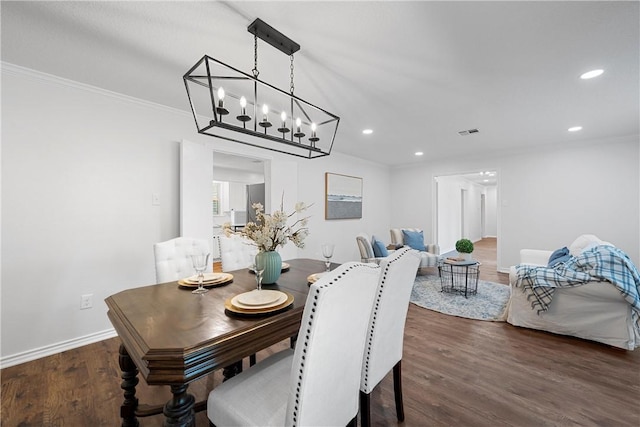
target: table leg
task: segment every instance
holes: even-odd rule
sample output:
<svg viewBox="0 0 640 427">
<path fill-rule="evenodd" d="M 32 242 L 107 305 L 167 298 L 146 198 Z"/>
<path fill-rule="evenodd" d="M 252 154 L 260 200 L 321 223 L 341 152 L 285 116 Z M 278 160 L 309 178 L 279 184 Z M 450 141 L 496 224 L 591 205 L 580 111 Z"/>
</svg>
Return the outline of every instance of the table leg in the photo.
<svg viewBox="0 0 640 427">
<path fill-rule="evenodd" d="M 119 365 L 122 372 L 121 376 L 122 380 L 121 387 L 124 391 L 124 401 L 121 406 L 120 411 L 120 415 L 122 419 L 122 427 L 138 427 L 139 423 L 135 415 L 135 411 L 138 405 L 138 400 L 135 395 L 136 393 L 136 386 L 139 381 L 138 376 L 138 369 L 125 348 L 123 344 L 120 344 L 119 351 Z"/>
<path fill-rule="evenodd" d="M 465 275 L 465 290 L 464 294 L 465 298 L 467 298 L 468 284 L 468 278 L 469 268 L 467 265 Z"/>
<path fill-rule="evenodd" d="M 243 370 L 242 364 L 242 360 L 241 360 L 223 368 L 223 382 L 242 372 Z"/>
<path fill-rule="evenodd" d="M 171 391 L 174 397 L 166 403 L 163 412 L 165 416 L 164 426 L 169 427 L 173 426 L 180 427 L 195 427 L 195 415 L 194 411 L 195 399 L 193 395 L 187 393 L 188 386 L 186 383 L 181 385 L 171 385 Z"/>
</svg>

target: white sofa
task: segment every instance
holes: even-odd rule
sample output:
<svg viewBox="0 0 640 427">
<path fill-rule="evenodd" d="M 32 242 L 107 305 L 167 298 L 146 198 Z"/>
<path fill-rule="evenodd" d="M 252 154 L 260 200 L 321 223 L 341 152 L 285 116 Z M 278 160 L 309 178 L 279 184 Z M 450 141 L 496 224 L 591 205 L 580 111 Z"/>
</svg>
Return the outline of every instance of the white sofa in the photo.
<svg viewBox="0 0 640 427">
<path fill-rule="evenodd" d="M 434 267 L 438 265 L 439 255 L 439 246 L 435 244 L 430 244 L 424 243 L 426 251 L 420 251 L 421 260 L 419 268 L 430 267 Z M 390 230 L 391 238 L 391 244 L 398 246 L 407 244 L 404 239 L 403 230 L 416 232 L 420 232 L 423 230 L 412 228 L 394 228 Z"/>
<path fill-rule="evenodd" d="M 608 282 L 590 282 L 583 285 L 567 288 L 556 288 L 552 301 L 547 311 L 538 313 L 537 309 L 532 309 L 532 305 L 522 287 L 515 287 L 517 278 L 515 266 L 511 266 L 510 275 L 511 296 L 507 309 L 507 322 L 515 326 L 537 329 L 563 335 L 568 335 L 599 342 L 631 351 L 640 345 L 640 331 L 632 317 L 632 308 L 615 286 Z M 546 266 L 553 251 L 524 249 L 520 251 L 520 263 L 539 266 Z M 582 236 L 569 248 L 572 255 L 577 256 L 591 237 Z"/>
</svg>

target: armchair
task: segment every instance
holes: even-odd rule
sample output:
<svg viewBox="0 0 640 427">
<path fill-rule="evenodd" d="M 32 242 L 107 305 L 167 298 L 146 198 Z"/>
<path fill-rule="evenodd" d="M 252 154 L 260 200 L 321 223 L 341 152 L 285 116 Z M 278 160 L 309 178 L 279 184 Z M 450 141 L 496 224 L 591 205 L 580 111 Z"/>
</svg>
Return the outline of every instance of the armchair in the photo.
<svg viewBox="0 0 640 427">
<path fill-rule="evenodd" d="M 364 233 L 361 233 L 356 236 L 356 241 L 360 252 L 361 258 L 361 262 L 366 263 L 374 263 L 379 264 L 381 260 L 385 258 L 385 256 L 376 256 L 373 245 L 373 239 Z M 385 249 L 388 254 L 394 251 L 390 249 L 389 250 Z"/>
<path fill-rule="evenodd" d="M 438 244 L 428 244 L 424 242 L 424 238 L 421 236 L 423 232 L 422 230 L 414 228 L 394 228 L 390 230 L 392 245 L 404 245 L 409 246 L 416 250 L 420 251 L 421 260 L 419 268 L 430 267 L 436 267 L 439 259 L 440 250 Z M 420 240 L 417 245 L 415 239 Z"/>
<path fill-rule="evenodd" d="M 574 287 L 555 287 L 552 301 L 549 305 L 547 311 L 539 311 L 532 307 L 532 301 L 527 293 L 518 284 L 517 266 L 512 266 L 510 272 L 511 296 L 506 310 L 507 322 L 515 326 L 541 330 L 563 335 L 568 335 L 599 342 L 628 350 L 632 350 L 640 346 L 640 328 L 634 319 L 633 309 L 616 286 L 607 281 L 591 281 Z M 553 251 L 526 249 L 521 249 L 520 254 L 520 266 L 524 265 L 546 267 Z M 569 248 L 572 256 L 579 256 L 589 242 L 599 245 L 612 245 L 589 235 L 579 237 Z"/>
</svg>

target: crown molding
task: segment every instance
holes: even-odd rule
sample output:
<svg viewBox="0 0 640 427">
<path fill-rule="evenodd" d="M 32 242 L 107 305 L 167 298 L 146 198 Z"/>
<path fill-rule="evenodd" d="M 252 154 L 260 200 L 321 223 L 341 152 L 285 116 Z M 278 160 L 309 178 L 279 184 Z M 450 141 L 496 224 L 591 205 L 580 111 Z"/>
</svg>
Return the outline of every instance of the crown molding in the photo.
<svg viewBox="0 0 640 427">
<path fill-rule="evenodd" d="M 123 94 L 98 87 L 57 76 L 10 63 L 2 61 L 0 62 L 2 73 L 27 78 L 34 80 L 45 82 L 106 96 L 130 103 L 147 107 L 184 116 L 191 116 L 191 111 L 182 110 Z"/>
</svg>

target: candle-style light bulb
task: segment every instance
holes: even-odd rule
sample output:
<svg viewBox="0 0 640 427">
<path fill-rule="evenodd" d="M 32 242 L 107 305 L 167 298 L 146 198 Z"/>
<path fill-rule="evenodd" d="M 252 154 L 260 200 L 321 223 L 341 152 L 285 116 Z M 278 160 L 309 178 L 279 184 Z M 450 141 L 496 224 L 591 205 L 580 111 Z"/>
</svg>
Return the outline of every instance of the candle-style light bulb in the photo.
<svg viewBox="0 0 640 427">
<path fill-rule="evenodd" d="M 245 97 L 243 95 L 240 99 L 241 113 L 242 115 L 246 115 L 246 108 L 247 102 Z"/>
<path fill-rule="evenodd" d="M 282 137 L 285 138 L 285 134 L 289 133 L 291 129 L 288 129 L 286 124 L 287 116 L 285 111 L 283 110 L 280 115 L 281 121 L 281 125 L 279 129 L 278 127 L 278 132 L 282 132 Z"/>
<path fill-rule="evenodd" d="M 319 139 L 316 134 L 317 126 L 316 124 L 312 122 L 311 125 L 311 135 L 309 139 L 309 140 L 311 143 L 311 147 L 315 148 L 315 143 L 320 140 Z"/>
<path fill-rule="evenodd" d="M 299 117 L 295 119 L 296 130 L 293 135 L 293 137 L 300 139 L 301 138 L 305 136 L 306 135 L 302 132 L 301 131 L 301 125 L 302 123 L 300 118 Z M 300 142 L 300 140 L 297 141 Z"/>
<path fill-rule="evenodd" d="M 268 105 L 266 104 L 264 104 L 262 108 L 263 116 L 263 121 L 267 121 L 267 117 L 269 110 Z"/>
<path fill-rule="evenodd" d="M 225 92 L 223 88 L 221 87 L 220 87 L 217 92 L 217 93 L 219 100 L 218 105 L 221 109 L 223 107 L 223 103 L 225 95 Z"/>
</svg>

